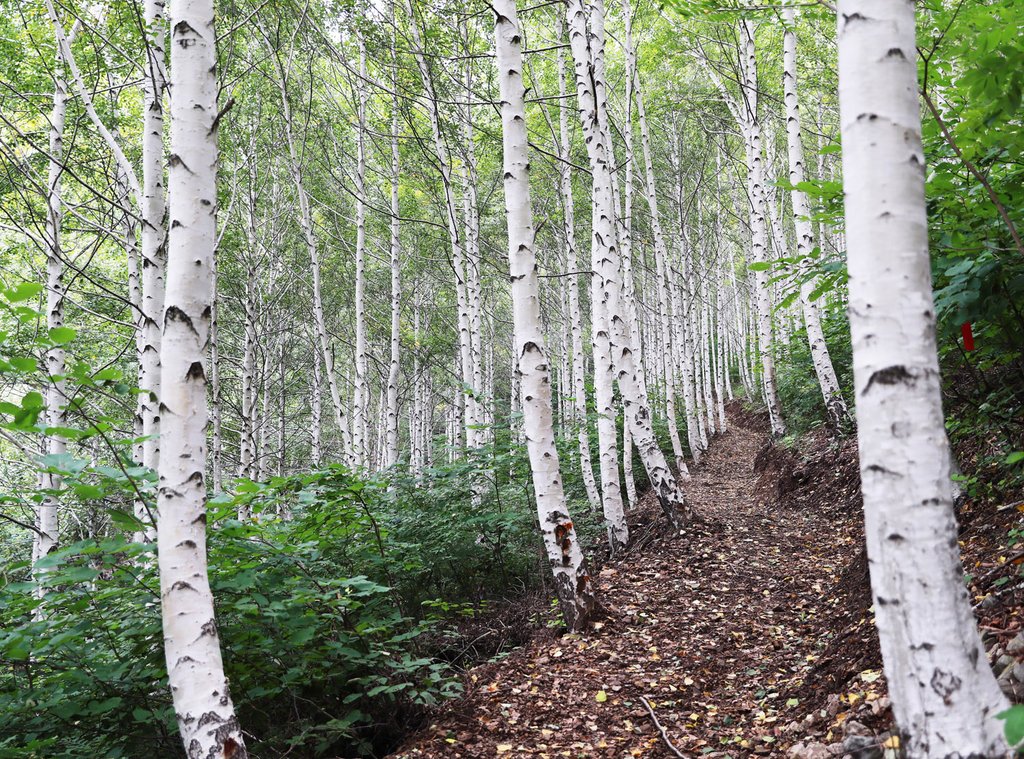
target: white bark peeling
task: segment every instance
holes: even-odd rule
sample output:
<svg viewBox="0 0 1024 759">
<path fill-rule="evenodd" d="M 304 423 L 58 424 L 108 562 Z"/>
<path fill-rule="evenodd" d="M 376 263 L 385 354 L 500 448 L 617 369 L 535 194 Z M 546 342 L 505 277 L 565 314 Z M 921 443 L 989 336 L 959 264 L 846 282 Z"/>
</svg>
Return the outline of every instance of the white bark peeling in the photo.
<svg viewBox="0 0 1024 759">
<path fill-rule="evenodd" d="M 908 757 L 993 757 L 1007 754 L 1001 723 L 993 716 L 1008 705 L 991 672 L 973 618 L 960 561 L 949 477 L 949 456 L 942 409 L 931 284 L 916 64 L 914 6 L 912 0 L 839 0 L 839 86 L 850 283 L 849 288 L 857 415 L 867 540 L 876 623 L 896 721 L 904 735 Z"/>
<path fill-rule="evenodd" d="M 497 0 L 493 4 L 503 140 L 504 187 L 509 241 L 509 258 L 516 348 L 522 384 L 523 421 L 539 517 L 549 562 L 555 575 L 558 595 L 564 619 L 569 629 L 580 629 L 593 610 L 592 588 L 575 530 L 565 501 L 553 428 L 550 376 L 540 316 L 539 293 L 529 181 L 529 164 L 520 32 L 514 0 Z"/>
<path fill-rule="evenodd" d="M 158 553 L 165 655 L 173 701 L 186 754 L 191 759 L 243 759 L 247 754 L 225 677 L 207 570 L 206 541 L 206 426 L 208 420 L 204 363 L 211 321 L 213 255 L 216 229 L 217 115 L 216 45 L 213 0 L 175 0 L 172 9 L 171 85 L 174 93 L 170 138 L 169 205 L 170 218 L 168 283 L 161 350 L 163 373 L 161 393 L 162 452 L 159 475 Z"/>
</svg>

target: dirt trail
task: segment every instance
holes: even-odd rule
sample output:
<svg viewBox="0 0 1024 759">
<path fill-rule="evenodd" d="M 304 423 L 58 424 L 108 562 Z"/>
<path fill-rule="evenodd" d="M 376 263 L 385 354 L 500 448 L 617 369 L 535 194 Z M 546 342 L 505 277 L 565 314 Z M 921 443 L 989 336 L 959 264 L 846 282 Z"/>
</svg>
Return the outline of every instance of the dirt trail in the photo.
<svg viewBox="0 0 1024 759">
<path fill-rule="evenodd" d="M 785 755 L 789 745 L 802 738 L 793 722 L 807 715 L 808 701 L 824 701 L 804 682 L 832 639 L 838 603 L 837 583 L 859 544 L 859 537 L 829 508 L 786 508 L 760 496 L 753 462 L 767 441 L 761 423 L 733 408 L 729 432 L 717 437 L 707 458 L 686 489 L 701 518 L 679 535 L 656 539 L 605 567 L 595 579 L 606 613 L 586 634 L 534 640 L 502 661 L 473 669 L 466 678 L 466 696 L 439 712 L 430 726 L 405 745 L 395 757 L 586 757 L 671 756 L 641 698 L 647 698 L 671 743 L 685 756 Z M 658 519 L 656 507 L 647 503 L 634 518 L 642 524 Z"/>
</svg>

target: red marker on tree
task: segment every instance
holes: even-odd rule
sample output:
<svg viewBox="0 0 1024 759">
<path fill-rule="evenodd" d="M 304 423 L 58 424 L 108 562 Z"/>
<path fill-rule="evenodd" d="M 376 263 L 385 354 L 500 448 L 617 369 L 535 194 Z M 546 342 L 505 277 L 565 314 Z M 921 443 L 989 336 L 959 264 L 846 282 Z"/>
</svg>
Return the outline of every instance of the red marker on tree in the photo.
<svg viewBox="0 0 1024 759">
<path fill-rule="evenodd" d="M 963 338 L 965 351 L 973 351 L 975 348 L 971 324 L 970 322 L 964 322 L 961 327 L 961 331 Z"/>
</svg>

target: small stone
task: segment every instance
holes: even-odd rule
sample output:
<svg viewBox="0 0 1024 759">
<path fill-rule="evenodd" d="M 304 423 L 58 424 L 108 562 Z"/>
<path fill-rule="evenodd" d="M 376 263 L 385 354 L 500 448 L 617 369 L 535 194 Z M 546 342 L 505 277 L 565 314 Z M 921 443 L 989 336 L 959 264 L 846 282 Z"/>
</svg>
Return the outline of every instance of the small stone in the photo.
<svg viewBox="0 0 1024 759">
<path fill-rule="evenodd" d="M 993 664 L 993 669 L 1001 670 L 1016 662 L 1016 658 L 1008 654 L 1002 654 L 997 658 Z"/>
<path fill-rule="evenodd" d="M 1018 665 L 1012 664 L 1003 669 L 997 679 L 997 682 L 1006 697 L 1016 702 L 1024 700 L 1024 683 L 1014 677 L 1014 671 Z"/>
<path fill-rule="evenodd" d="M 1024 663 L 1017 663 L 1013 665 L 1012 673 L 1014 678 L 1019 682 L 1024 683 Z"/>
<path fill-rule="evenodd" d="M 843 743 L 835 743 L 827 746 L 829 751 L 832 756 L 843 756 L 847 753 Z"/>
<path fill-rule="evenodd" d="M 888 696 L 883 696 L 871 703 L 872 712 L 877 716 L 885 711 L 891 704 L 890 700 Z"/>
<path fill-rule="evenodd" d="M 843 729 L 845 735 L 852 736 L 871 736 L 873 741 L 873 732 L 863 724 L 855 720 L 849 720 L 844 723 Z"/>
<path fill-rule="evenodd" d="M 1007 653 L 1015 656 L 1024 654 L 1024 633 L 1018 633 L 1007 645 L 1006 649 Z"/>
<path fill-rule="evenodd" d="M 833 756 L 826 745 L 821 743 L 816 742 L 806 745 L 803 753 L 799 755 L 800 759 L 829 759 Z"/>
<path fill-rule="evenodd" d="M 803 743 L 795 743 L 787 752 L 789 756 L 798 757 L 803 756 L 802 752 L 806 749 Z"/>
<path fill-rule="evenodd" d="M 833 717 L 837 715 L 840 710 L 841 704 L 840 699 L 838 694 L 830 694 L 827 698 L 826 705 L 826 709 L 828 716 Z"/>
<path fill-rule="evenodd" d="M 883 753 L 880 745 L 880 741 L 872 735 L 867 735 L 853 734 L 846 737 L 842 744 L 846 752 L 856 759 L 881 759 Z"/>
</svg>

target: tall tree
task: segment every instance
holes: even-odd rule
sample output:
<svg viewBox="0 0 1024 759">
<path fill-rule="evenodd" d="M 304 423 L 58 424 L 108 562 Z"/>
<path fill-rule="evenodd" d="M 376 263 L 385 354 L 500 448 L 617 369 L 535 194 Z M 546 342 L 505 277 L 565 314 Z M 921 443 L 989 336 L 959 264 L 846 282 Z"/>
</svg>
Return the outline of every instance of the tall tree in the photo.
<svg viewBox="0 0 1024 759">
<path fill-rule="evenodd" d="M 840 0 L 838 7 L 839 88 L 849 273 L 850 315 L 865 526 L 876 622 L 894 714 L 910 757 L 1003 756 L 1007 750 L 1001 726 L 994 716 L 1007 705 L 989 666 L 973 617 L 958 549 L 941 394 L 931 282 L 920 113 L 918 97 L 914 3 L 910 0 Z"/>
<path fill-rule="evenodd" d="M 593 610 L 593 592 L 574 525 L 567 508 L 555 443 L 549 361 L 541 321 L 536 257 L 533 249 L 535 234 L 533 223 L 529 179 L 529 161 L 520 31 L 515 0 L 498 0 L 494 3 L 496 52 L 502 123 L 504 184 L 516 354 L 522 382 L 521 392 L 524 428 L 538 513 L 548 560 L 555 574 L 557 591 L 564 619 L 570 629 L 582 629 Z"/>
<path fill-rule="evenodd" d="M 591 36 L 586 11 L 579 0 L 570 0 L 567 15 L 569 39 L 576 73 L 578 106 L 593 179 L 592 240 L 592 301 L 595 354 L 595 386 L 600 393 L 597 377 L 612 370 L 605 362 L 606 353 L 615 370 L 626 416 L 639 453 L 666 515 L 674 526 L 680 526 L 688 510 L 684 496 L 655 439 L 642 373 L 638 371 L 640 351 L 629 331 L 628 314 L 623 303 L 619 253 L 616 240 L 616 220 L 612 167 L 613 158 L 606 112 L 607 102 L 602 67 L 603 51 L 594 47 L 603 47 L 603 8 L 598 2 L 593 5 L 591 22 L 600 25 Z M 618 511 L 609 511 L 609 486 L 602 481 L 606 518 L 613 548 L 628 541 L 628 533 L 619 501 Z M 600 440 L 603 480 L 607 448 L 615 443 Z M 598 396 L 599 413 L 607 414 L 609 410 Z"/>
<path fill-rule="evenodd" d="M 800 185 L 805 181 L 803 147 L 798 92 L 797 63 L 796 10 L 790 7 L 783 10 L 786 26 L 784 37 L 784 66 L 783 83 L 786 113 L 788 159 L 793 213 L 796 230 L 797 253 L 801 259 L 808 259 L 816 246 L 810 218 L 811 211 L 807 196 Z M 830 425 L 834 430 L 838 430 L 849 414 L 829 352 L 822 327 L 819 302 L 812 298 L 816 282 L 812 277 L 801 285 L 800 298 L 812 361 L 825 404 Z"/>
<path fill-rule="evenodd" d="M 172 33 L 170 84 L 172 91 L 170 142 L 168 271 L 161 352 L 161 451 L 159 477 L 158 552 L 165 656 L 179 730 L 188 756 L 216 759 L 243 759 L 247 754 L 225 676 L 207 569 L 206 538 L 206 441 L 207 413 L 205 360 L 211 323 L 213 264 L 216 230 L 217 188 L 217 105 L 216 42 L 213 0 L 174 0 L 171 10 Z"/>
</svg>

